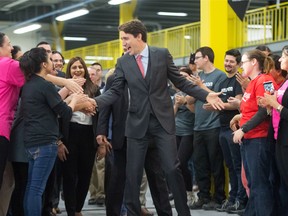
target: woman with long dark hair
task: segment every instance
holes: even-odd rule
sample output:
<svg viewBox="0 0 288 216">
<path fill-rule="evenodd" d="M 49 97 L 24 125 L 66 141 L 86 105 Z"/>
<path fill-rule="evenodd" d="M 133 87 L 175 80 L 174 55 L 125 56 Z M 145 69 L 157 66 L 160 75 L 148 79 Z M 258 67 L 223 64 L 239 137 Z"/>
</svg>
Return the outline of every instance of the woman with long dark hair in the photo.
<svg viewBox="0 0 288 216">
<path fill-rule="evenodd" d="M 24 210 L 25 216 L 41 216 L 42 204 L 42 195 L 46 185 L 47 180 L 55 161 L 57 154 L 57 142 L 59 138 L 58 115 L 66 119 L 70 119 L 72 114 L 76 107 L 76 104 L 82 100 L 86 95 L 74 94 L 68 106 L 61 98 L 53 84 L 45 80 L 45 78 L 54 68 L 53 64 L 48 53 L 42 48 L 34 48 L 24 54 L 20 60 L 20 67 L 24 73 L 26 81 L 25 85 L 23 87 L 21 97 L 21 109 L 23 110 L 24 130 L 24 142 L 26 151 L 29 159 L 28 178 L 24 200 Z"/>
<path fill-rule="evenodd" d="M 81 213 L 89 187 L 91 175 L 95 157 L 97 144 L 96 141 L 96 133 L 97 115 L 91 116 L 81 112 L 74 112 L 70 121 L 63 121 L 62 126 L 63 142 L 69 152 L 66 156 L 66 160 L 63 161 L 63 190 L 65 198 L 65 205 L 68 216 L 81 216 Z M 66 78 L 72 78 L 76 79 L 81 78 L 87 79 L 83 86 L 84 93 L 92 100 L 92 98 L 100 94 L 99 89 L 94 85 L 90 79 L 86 64 L 81 57 L 75 57 L 69 60 L 67 65 Z"/>
</svg>

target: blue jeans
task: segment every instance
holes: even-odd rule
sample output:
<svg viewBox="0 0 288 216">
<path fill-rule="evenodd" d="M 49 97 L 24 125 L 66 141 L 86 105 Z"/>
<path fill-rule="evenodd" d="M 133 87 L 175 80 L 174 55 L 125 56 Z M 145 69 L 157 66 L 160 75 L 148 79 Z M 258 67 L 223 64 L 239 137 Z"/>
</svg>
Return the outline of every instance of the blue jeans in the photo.
<svg viewBox="0 0 288 216">
<path fill-rule="evenodd" d="M 226 166 L 227 166 L 229 173 L 229 179 L 231 187 L 231 189 L 229 193 L 229 201 L 233 203 L 237 200 L 238 201 L 242 204 L 246 205 L 247 199 L 246 191 L 244 187 L 243 186 L 241 178 L 241 170 L 242 162 L 241 157 L 240 148 L 239 144 L 235 144 L 233 141 L 233 131 L 229 128 L 231 127 L 221 127 L 219 136 L 219 140 L 220 144 L 223 154 Z"/>
<path fill-rule="evenodd" d="M 269 180 L 271 160 L 271 151 L 269 143 L 267 142 L 267 138 L 254 138 L 252 139 L 244 139 L 241 147 L 241 151 L 245 172 L 248 182 L 248 186 L 250 190 L 250 196 L 246 208 L 244 216 L 273 216 L 273 197 L 272 186 Z"/>
<path fill-rule="evenodd" d="M 57 154 L 57 146 L 55 141 L 46 145 L 34 147 L 26 148 L 29 158 L 28 178 L 25 195 L 24 200 L 24 208 L 25 216 L 41 216 L 42 206 L 42 195 L 44 191 L 46 184 L 47 180 L 54 165 Z"/>
</svg>

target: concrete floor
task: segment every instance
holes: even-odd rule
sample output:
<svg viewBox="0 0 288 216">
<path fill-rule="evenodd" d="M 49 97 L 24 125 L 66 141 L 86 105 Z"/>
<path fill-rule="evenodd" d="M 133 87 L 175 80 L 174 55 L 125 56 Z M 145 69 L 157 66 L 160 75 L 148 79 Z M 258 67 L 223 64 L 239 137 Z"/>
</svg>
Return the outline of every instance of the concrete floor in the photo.
<svg viewBox="0 0 288 216">
<path fill-rule="evenodd" d="M 82 211 L 83 216 L 104 216 L 106 215 L 105 211 L 105 207 L 103 206 L 92 205 L 88 205 L 88 199 L 89 195 L 88 194 L 84 207 Z M 195 210 L 191 210 L 191 215 L 194 216 L 226 216 L 231 215 L 229 216 L 236 215 L 236 214 L 221 213 L 216 211 Z M 150 210 L 148 211 L 150 211 L 154 213 L 154 216 L 157 216 L 156 211 L 153 205 L 151 196 L 149 192 L 149 190 L 146 197 L 147 201 L 146 207 Z M 63 201 L 61 201 L 59 206 L 62 211 L 62 213 L 58 215 L 60 216 L 67 216 L 64 205 Z M 177 216 L 177 213 L 174 207 L 173 209 L 173 216 Z"/>
</svg>

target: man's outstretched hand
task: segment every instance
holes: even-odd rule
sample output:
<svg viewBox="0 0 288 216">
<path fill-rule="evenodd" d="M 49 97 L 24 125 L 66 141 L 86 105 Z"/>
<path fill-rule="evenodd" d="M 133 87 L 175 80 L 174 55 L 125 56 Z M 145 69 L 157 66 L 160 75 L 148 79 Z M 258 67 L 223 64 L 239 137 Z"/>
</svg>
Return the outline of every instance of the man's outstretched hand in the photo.
<svg viewBox="0 0 288 216">
<path fill-rule="evenodd" d="M 218 96 L 222 94 L 222 92 L 214 93 L 216 92 L 211 92 L 207 95 L 206 100 L 214 109 L 220 110 L 224 109 L 224 104 L 223 102 Z"/>
</svg>

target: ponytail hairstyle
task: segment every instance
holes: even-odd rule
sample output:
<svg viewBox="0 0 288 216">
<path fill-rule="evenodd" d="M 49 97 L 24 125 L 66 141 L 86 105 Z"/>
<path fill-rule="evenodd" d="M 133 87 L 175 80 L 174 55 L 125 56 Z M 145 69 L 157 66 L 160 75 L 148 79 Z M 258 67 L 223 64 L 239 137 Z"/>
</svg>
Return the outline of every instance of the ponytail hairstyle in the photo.
<svg viewBox="0 0 288 216">
<path fill-rule="evenodd" d="M 21 57 L 20 62 L 20 67 L 23 72 L 25 76 L 26 81 L 29 81 L 32 75 L 40 73 L 41 69 L 41 65 L 43 62 L 47 62 L 48 58 L 48 55 L 45 49 L 41 47 L 37 48 L 33 48 L 29 51 L 25 52 L 23 56 Z"/>
<path fill-rule="evenodd" d="M 97 93 L 98 87 L 95 85 L 94 85 L 90 78 L 88 71 L 87 66 L 82 58 L 77 56 L 70 59 L 67 65 L 66 76 L 66 78 L 73 78 L 71 74 L 71 67 L 76 61 L 80 61 L 83 67 L 85 72 L 84 77 L 86 80 L 85 84 L 83 85 L 84 93 L 88 95 L 91 98 L 95 97 L 96 91 Z"/>
<path fill-rule="evenodd" d="M 249 60 L 256 59 L 257 63 L 258 61 L 259 70 L 264 74 L 269 74 L 270 70 L 274 68 L 275 67 L 273 59 L 269 56 L 265 55 L 264 53 L 259 50 L 255 49 L 248 51 L 245 53 L 247 56 L 247 57 Z"/>
</svg>

